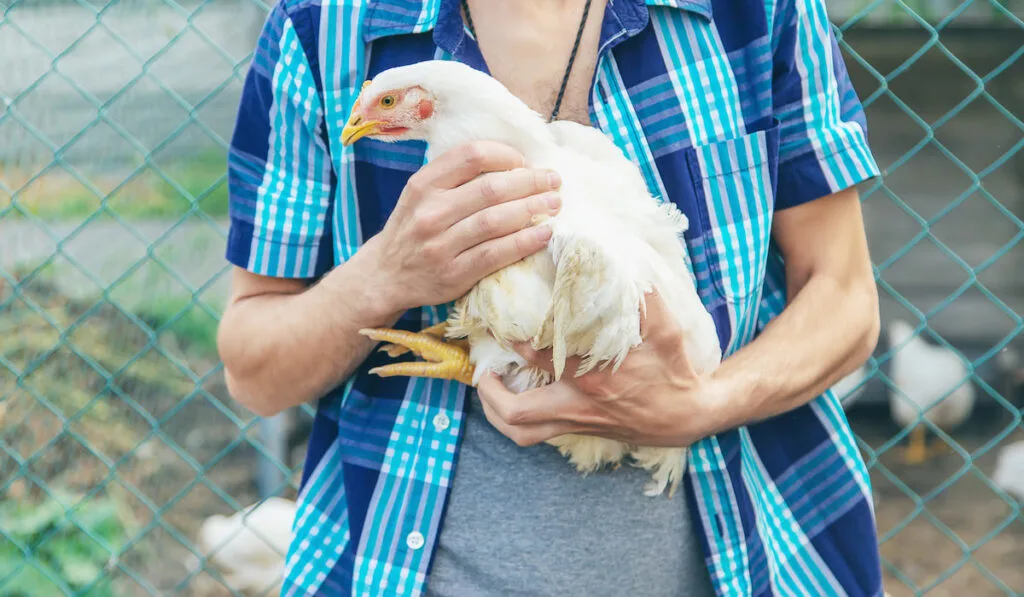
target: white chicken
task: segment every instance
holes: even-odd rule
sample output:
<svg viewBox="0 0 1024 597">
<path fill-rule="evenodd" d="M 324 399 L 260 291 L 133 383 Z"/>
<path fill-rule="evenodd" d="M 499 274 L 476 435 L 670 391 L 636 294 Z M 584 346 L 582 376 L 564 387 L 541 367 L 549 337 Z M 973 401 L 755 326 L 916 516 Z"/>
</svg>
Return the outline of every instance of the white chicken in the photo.
<svg viewBox="0 0 1024 597">
<path fill-rule="evenodd" d="M 556 380 L 562 376 L 568 356 L 583 357 L 577 375 L 611 364 L 613 371 L 641 340 L 640 322 L 645 293 L 657 290 L 684 331 L 684 347 L 695 372 L 713 371 L 722 358 L 714 320 L 701 302 L 686 265 L 682 237 L 688 220 L 671 202 L 658 203 L 650 193 L 640 171 L 601 131 L 569 121 L 547 122 L 494 78 L 454 61 L 429 61 L 385 70 L 364 85 L 342 135 L 345 145 L 365 136 L 388 142 L 413 139 L 427 141 L 427 161 L 458 145 L 475 140 L 501 141 L 521 151 L 530 167 L 554 169 L 561 177 L 562 210 L 554 217 L 535 224 L 553 227 L 549 248 L 490 275 L 457 301 L 449 320 L 420 334 L 380 329 L 362 330 L 370 338 L 393 343 L 384 347 L 393 357 L 407 348 L 432 363 L 396 363 L 373 369 L 375 375 L 406 375 L 453 379 L 475 386 L 484 372 L 496 372 L 511 390 L 519 392 L 552 382 L 550 374 L 527 364 L 511 347 L 511 343 L 531 341 L 535 349 L 552 349 Z M 643 447 L 591 436 L 567 435 L 549 440 L 584 474 L 610 465 L 615 468 L 629 455 L 631 464 L 652 471 L 652 480 L 643 488 L 646 495 L 674 494 L 685 468 L 686 449 Z"/>
<path fill-rule="evenodd" d="M 865 381 L 868 376 L 868 365 L 864 364 L 851 373 L 834 384 L 831 389 L 840 401 L 844 409 L 851 408 L 864 392 L 867 387 Z"/>
<path fill-rule="evenodd" d="M 962 359 L 954 352 L 944 347 L 932 345 L 913 333 L 915 328 L 905 321 L 897 319 L 888 324 L 889 345 L 894 352 L 892 357 L 891 376 L 896 388 L 890 390 L 889 404 L 891 416 L 896 423 L 904 427 L 913 425 L 908 446 L 904 453 L 904 463 L 909 464 L 921 464 L 930 457 L 947 449 L 943 441 L 932 447 L 926 445 L 926 426 L 918 420 L 921 416 L 942 429 L 951 429 L 962 423 L 972 412 L 975 401 L 975 390 L 970 380 L 968 370 Z"/>
<path fill-rule="evenodd" d="M 285 559 L 292 536 L 292 529 L 297 507 L 294 501 L 274 497 L 245 508 L 229 516 L 215 515 L 205 519 L 197 534 L 197 546 L 202 553 L 224 576 L 225 582 L 233 589 L 259 595 L 279 594 Z"/>
</svg>

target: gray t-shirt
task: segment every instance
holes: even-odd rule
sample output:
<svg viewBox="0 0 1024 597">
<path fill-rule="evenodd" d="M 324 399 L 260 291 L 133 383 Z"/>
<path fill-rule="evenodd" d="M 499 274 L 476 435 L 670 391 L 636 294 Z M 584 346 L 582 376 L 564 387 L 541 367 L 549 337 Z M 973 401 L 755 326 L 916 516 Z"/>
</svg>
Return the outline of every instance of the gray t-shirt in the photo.
<svg viewBox="0 0 1024 597">
<path fill-rule="evenodd" d="M 582 476 L 551 445 L 543 444 L 522 449 L 497 431 L 486 419 L 477 395 L 473 392 L 435 562 L 425 590 L 428 597 L 548 596 L 569 597 L 633 596 L 656 597 L 714 597 L 682 486 L 671 500 L 666 494 L 655 498 L 643 496 L 642 489 L 650 473 L 625 464 L 616 471 Z"/>
</svg>

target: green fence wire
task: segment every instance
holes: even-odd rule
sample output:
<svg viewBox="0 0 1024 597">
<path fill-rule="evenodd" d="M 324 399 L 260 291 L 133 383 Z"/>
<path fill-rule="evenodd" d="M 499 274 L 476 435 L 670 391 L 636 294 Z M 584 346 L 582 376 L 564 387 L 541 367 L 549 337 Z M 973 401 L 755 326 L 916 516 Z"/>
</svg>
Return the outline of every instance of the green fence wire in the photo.
<svg viewBox="0 0 1024 597">
<path fill-rule="evenodd" d="M 311 409 L 301 408 L 266 421 L 254 418 L 229 400 L 215 348 L 216 327 L 227 291 L 225 153 L 243 78 L 268 5 L 248 0 L 0 0 L 0 454 L 0 596 L 101 595 L 254 595 L 208 549 L 202 530 L 270 495 L 294 499 Z M 1021 420 L 1024 374 L 1020 357 L 1024 307 L 1024 60 L 1024 1 L 948 0 L 829 0 L 829 7 L 851 75 L 867 109 L 871 138 L 884 175 L 861 190 L 885 327 L 879 348 L 864 369 L 840 384 L 841 395 L 871 471 L 887 592 L 891 595 L 1024 595 L 1024 523 L 1013 483 L 1024 484 L 1024 464 L 1006 448 L 1024 439 Z M 933 395 L 949 406 L 964 403 L 960 382 L 974 391 L 971 405 L 953 426 L 912 413 L 930 432 L 930 442 L 950 449 L 919 465 L 902 460 L 911 429 L 891 405 L 917 403 L 925 390 L 900 376 L 913 358 L 909 343 L 895 343 L 888 324 L 900 318 L 953 362 L 924 359 L 916 368 L 933 380 L 962 366 L 962 375 Z M 250 528 L 270 540 L 255 516 Z"/>
</svg>

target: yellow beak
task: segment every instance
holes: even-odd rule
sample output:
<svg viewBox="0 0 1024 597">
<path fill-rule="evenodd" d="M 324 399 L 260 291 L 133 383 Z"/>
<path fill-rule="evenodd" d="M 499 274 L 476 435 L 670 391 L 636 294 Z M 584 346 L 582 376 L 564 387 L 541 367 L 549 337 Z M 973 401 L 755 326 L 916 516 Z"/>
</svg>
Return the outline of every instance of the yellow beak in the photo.
<svg viewBox="0 0 1024 597">
<path fill-rule="evenodd" d="M 346 146 L 350 145 L 359 139 L 366 136 L 376 134 L 384 123 L 380 121 L 373 120 L 369 121 L 362 121 L 360 117 L 354 115 L 342 130 L 342 143 Z"/>
<path fill-rule="evenodd" d="M 359 108 L 361 101 L 362 90 L 369 86 L 371 81 L 367 80 L 362 84 L 360 96 L 356 98 L 350 117 L 342 132 L 342 143 L 346 146 L 350 145 L 359 139 L 366 136 L 375 134 L 379 129 L 383 122 L 379 121 L 362 121 L 362 117 L 358 115 Z"/>
</svg>

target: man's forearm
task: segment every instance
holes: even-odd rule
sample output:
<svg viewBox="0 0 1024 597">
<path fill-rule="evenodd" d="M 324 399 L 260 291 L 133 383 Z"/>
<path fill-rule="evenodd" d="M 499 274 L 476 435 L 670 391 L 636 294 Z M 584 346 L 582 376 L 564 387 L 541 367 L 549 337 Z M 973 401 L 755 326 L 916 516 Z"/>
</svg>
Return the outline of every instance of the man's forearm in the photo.
<svg viewBox="0 0 1024 597">
<path fill-rule="evenodd" d="M 719 419 L 724 430 L 772 417 L 805 404 L 861 365 L 871 354 L 876 344 L 879 332 L 878 300 L 873 280 L 843 283 L 829 276 L 812 276 L 780 315 L 769 324 L 758 338 L 725 360 L 712 376 L 712 383 L 718 387 L 717 394 L 725 397 Z"/>
<path fill-rule="evenodd" d="M 366 357 L 375 343 L 357 333 L 366 327 L 385 327 L 393 325 L 402 312 L 392 309 L 374 287 L 374 267 L 372 259 L 360 251 L 349 261 L 330 272 L 315 285 L 295 294 L 263 294 L 235 301 L 228 309 L 221 324 L 218 341 L 229 390 L 234 398 L 257 414 L 267 416 L 318 398 L 344 381 Z"/>
</svg>

